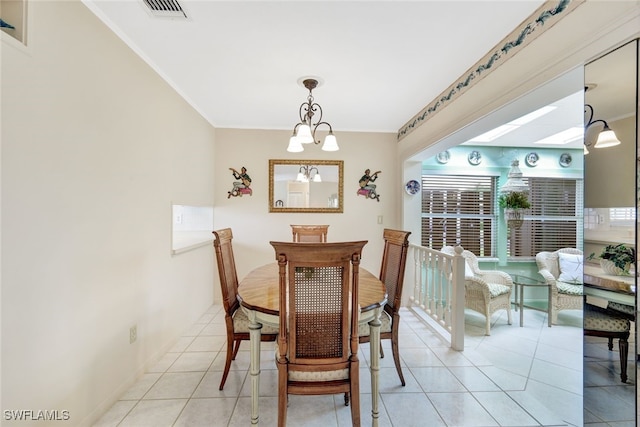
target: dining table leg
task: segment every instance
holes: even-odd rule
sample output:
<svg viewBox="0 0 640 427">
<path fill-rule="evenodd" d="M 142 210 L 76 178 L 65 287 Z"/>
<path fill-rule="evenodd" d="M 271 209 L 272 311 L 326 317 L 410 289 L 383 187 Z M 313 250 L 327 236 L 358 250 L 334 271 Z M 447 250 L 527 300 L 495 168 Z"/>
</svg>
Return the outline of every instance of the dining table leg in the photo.
<svg viewBox="0 0 640 427">
<path fill-rule="evenodd" d="M 372 427 L 378 427 L 379 411 L 378 405 L 379 395 L 380 346 L 380 333 L 381 323 L 380 318 L 382 307 L 375 308 L 374 319 L 369 322 L 370 332 L 370 361 L 372 404 Z"/>
<path fill-rule="evenodd" d="M 257 314 L 255 311 L 247 310 L 249 321 L 250 349 L 250 366 L 251 388 L 251 425 L 259 425 L 259 390 L 260 368 L 260 357 L 261 331 L 262 325 L 257 320 Z"/>
</svg>

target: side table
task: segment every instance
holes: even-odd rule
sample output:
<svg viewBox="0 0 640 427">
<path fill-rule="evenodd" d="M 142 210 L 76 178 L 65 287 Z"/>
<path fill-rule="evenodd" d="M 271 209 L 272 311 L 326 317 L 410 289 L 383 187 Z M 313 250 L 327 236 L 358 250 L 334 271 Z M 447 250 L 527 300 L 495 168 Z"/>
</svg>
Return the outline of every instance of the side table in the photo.
<svg viewBox="0 0 640 427">
<path fill-rule="evenodd" d="M 527 308 L 547 313 L 548 321 L 548 326 L 552 327 L 552 320 L 550 312 L 552 305 L 552 296 L 550 286 L 545 281 L 517 274 L 513 274 L 512 277 L 515 287 L 515 297 L 516 311 L 519 307 L 520 315 L 520 327 L 524 327 L 523 320 L 523 308 Z M 524 305 L 524 287 L 547 287 L 548 301 L 546 309 L 528 305 Z"/>
</svg>

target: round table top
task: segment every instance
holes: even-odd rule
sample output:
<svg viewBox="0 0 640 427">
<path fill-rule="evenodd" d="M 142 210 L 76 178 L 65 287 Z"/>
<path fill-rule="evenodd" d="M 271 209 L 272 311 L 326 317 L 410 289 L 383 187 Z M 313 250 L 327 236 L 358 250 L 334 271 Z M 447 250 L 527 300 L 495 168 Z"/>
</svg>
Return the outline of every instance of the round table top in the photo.
<svg viewBox="0 0 640 427">
<path fill-rule="evenodd" d="M 278 265 L 276 262 L 264 265 L 253 270 L 239 283 L 238 291 L 240 302 L 246 308 L 268 314 L 279 315 L 279 286 Z M 385 284 L 366 269 L 359 267 L 359 280 L 358 301 L 361 311 L 367 311 L 383 305 L 386 301 L 387 296 Z"/>
</svg>

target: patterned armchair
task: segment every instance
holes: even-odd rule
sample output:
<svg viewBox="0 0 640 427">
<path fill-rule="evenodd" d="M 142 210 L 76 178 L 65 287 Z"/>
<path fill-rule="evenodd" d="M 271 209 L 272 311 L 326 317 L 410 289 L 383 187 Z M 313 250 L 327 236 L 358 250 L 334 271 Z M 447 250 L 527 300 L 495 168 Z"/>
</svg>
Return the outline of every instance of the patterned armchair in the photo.
<svg viewBox="0 0 640 427">
<path fill-rule="evenodd" d="M 490 324 L 491 316 L 496 312 L 503 309 L 507 311 L 508 320 L 508 324 L 512 324 L 511 300 L 511 295 L 513 287 L 513 281 L 510 275 L 504 272 L 496 270 L 480 270 L 476 255 L 467 250 L 463 250 L 462 255 L 465 259 L 465 307 L 480 313 L 484 315 L 486 319 L 486 335 L 490 335 Z M 449 255 L 455 255 L 454 246 L 444 246 L 441 251 Z"/>
<path fill-rule="evenodd" d="M 583 252 L 575 248 L 564 248 L 551 252 L 541 252 L 536 255 L 536 262 L 540 273 L 550 287 L 552 306 L 550 309 L 550 315 L 552 319 L 552 325 L 557 323 L 558 312 L 562 310 L 575 309 L 582 310 L 583 306 L 582 263 Z"/>
</svg>

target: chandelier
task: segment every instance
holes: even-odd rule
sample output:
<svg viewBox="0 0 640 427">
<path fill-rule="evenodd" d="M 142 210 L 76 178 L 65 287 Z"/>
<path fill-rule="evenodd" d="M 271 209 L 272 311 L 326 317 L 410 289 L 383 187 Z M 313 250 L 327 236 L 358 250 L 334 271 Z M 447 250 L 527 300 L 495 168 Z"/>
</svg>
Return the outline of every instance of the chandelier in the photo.
<svg viewBox="0 0 640 427">
<path fill-rule="evenodd" d="M 527 183 L 523 179 L 523 174 L 519 168 L 519 161 L 515 159 L 511 162 L 511 167 L 507 177 L 507 181 L 505 183 L 500 189 L 500 193 L 508 193 L 515 192 L 528 193 L 529 187 Z"/>
<path fill-rule="evenodd" d="M 321 177 L 317 168 L 317 167 L 310 165 L 301 165 L 299 171 L 296 181 L 301 182 L 307 182 L 311 181 L 316 182 L 322 182 Z"/>
<path fill-rule="evenodd" d="M 339 151 L 336 138 L 333 134 L 331 125 L 327 122 L 322 120 L 322 107 L 314 101 L 312 90 L 318 86 L 318 80 L 311 78 L 305 78 L 302 83 L 310 91 L 306 102 L 302 103 L 299 109 L 300 122 L 294 126 L 293 133 L 290 139 L 287 151 L 292 152 L 302 152 L 304 149 L 303 144 L 313 143 L 318 145 L 321 141 L 316 139 L 316 131 L 321 125 L 325 125 L 329 128 L 329 132 L 325 139 L 321 150 L 328 151 Z M 317 121 L 312 123 L 314 115 L 317 115 Z"/>
</svg>

